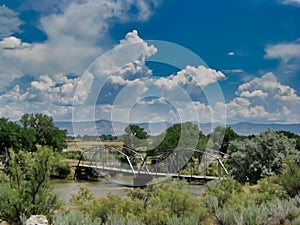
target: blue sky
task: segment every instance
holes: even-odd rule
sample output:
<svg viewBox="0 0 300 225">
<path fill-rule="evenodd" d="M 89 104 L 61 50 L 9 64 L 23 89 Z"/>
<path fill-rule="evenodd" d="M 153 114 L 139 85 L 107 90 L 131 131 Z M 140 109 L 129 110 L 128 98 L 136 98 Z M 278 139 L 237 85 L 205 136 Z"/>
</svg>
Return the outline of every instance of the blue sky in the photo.
<svg viewBox="0 0 300 225">
<path fill-rule="evenodd" d="M 204 122 L 236 123 L 245 121 L 259 123 L 300 123 L 300 0 L 232 0 L 228 1 L 216 0 L 205 1 L 192 0 L 188 1 L 154 0 L 125 0 L 121 1 L 107 0 L 44 0 L 38 1 L 0 0 L 0 116 L 6 117 L 16 120 L 24 113 L 45 113 L 53 116 L 55 120 L 72 120 L 111 119 L 126 122 L 164 121 L 175 122 L 190 120 Z M 149 61 L 163 51 L 158 44 L 149 40 L 158 40 L 174 43 L 199 56 L 207 66 L 190 62 L 182 55 L 182 68 Z M 116 57 L 111 53 L 102 58 L 103 54 L 119 48 L 127 49 Z M 125 45 L 139 43 L 128 50 Z M 182 53 L 174 52 L 171 57 L 176 57 Z M 101 64 L 101 60 L 107 60 L 107 64 Z M 79 108 L 74 110 L 74 101 Z M 117 64 L 121 61 L 128 64 Z M 96 64 L 90 66 L 95 60 Z"/>
</svg>

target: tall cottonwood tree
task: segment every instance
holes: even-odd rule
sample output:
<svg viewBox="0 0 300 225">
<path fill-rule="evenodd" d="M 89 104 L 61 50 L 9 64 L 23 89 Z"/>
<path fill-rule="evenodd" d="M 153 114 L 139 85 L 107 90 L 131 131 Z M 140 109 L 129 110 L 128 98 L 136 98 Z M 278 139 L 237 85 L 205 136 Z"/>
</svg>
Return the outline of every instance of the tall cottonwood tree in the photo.
<svg viewBox="0 0 300 225">
<path fill-rule="evenodd" d="M 29 114 L 25 113 L 21 118 L 20 121 L 22 125 L 22 126 L 26 133 L 30 132 L 33 135 L 35 135 L 35 139 L 32 146 L 32 151 L 36 151 L 37 149 L 37 145 L 46 146 L 50 146 L 56 151 L 60 151 L 67 146 L 66 139 L 67 131 L 65 130 L 61 130 L 54 125 L 54 123 L 53 118 L 44 114 Z"/>
<path fill-rule="evenodd" d="M 186 123 L 179 124 L 175 124 L 172 126 L 166 129 L 165 133 L 162 134 L 162 141 L 160 136 L 159 138 L 158 136 L 159 143 L 156 148 L 158 150 L 163 150 L 179 148 L 194 148 L 197 146 L 199 138 L 200 132 L 198 125 L 191 122 L 184 122 Z"/>
</svg>

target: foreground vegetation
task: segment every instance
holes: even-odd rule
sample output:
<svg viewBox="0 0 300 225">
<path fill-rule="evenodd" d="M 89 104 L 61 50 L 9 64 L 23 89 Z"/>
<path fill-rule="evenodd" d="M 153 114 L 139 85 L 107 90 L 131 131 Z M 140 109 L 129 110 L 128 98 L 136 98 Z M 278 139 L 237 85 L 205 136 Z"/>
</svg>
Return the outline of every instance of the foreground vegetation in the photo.
<svg viewBox="0 0 300 225">
<path fill-rule="evenodd" d="M 50 175 L 57 161 L 56 157 L 52 150 L 48 148 L 40 148 L 39 150 L 31 154 L 23 151 L 16 153 L 10 151 L 10 162 L 8 167 L 6 173 L 0 171 L 0 218 L 5 220 L 12 224 L 20 224 L 21 221 L 33 215 L 42 214 L 48 215 L 52 214 L 54 210 L 59 208 L 59 202 L 56 195 L 51 193 L 50 184 Z"/>
<path fill-rule="evenodd" d="M 185 183 L 181 181 L 172 180 L 159 184 L 149 186 L 144 189 L 134 189 L 129 192 L 127 198 L 122 198 L 112 194 L 105 198 L 95 198 L 91 192 L 85 187 L 81 187 L 80 191 L 72 197 L 70 204 L 64 206 L 59 213 L 53 217 L 53 224 L 65 225 L 63 224 L 76 225 L 79 221 L 85 221 L 80 224 L 137 224 L 154 225 L 158 224 L 175 225 L 208 224 L 237 225 L 244 224 L 248 225 L 267 224 L 299 224 L 300 220 L 300 197 L 289 197 L 286 192 L 270 180 L 262 180 L 256 186 L 242 185 L 233 179 L 212 182 L 207 185 L 207 191 L 202 197 L 195 197 L 187 193 L 183 189 Z"/>
<path fill-rule="evenodd" d="M 135 189 L 130 191 L 125 199 L 112 194 L 105 198 L 96 198 L 86 187 L 82 187 L 78 193 L 73 195 L 69 204 L 62 204 L 51 190 L 51 178 L 63 174 L 68 174 L 61 160 L 62 156 L 79 158 L 80 154 L 60 153 L 66 145 L 66 132 L 54 127 L 52 118 L 41 114 L 25 114 L 19 123 L 12 122 L 4 118 L 0 118 L 0 161 L 3 168 L 0 172 L 0 219 L 6 220 L 11 224 L 22 224 L 31 214 L 45 214 L 52 224 L 92 224 L 143 224 L 147 225 L 162 224 L 231 224 L 300 224 L 300 173 L 299 136 L 286 131 L 278 132 L 269 130 L 256 136 L 240 137 L 229 128 L 216 127 L 214 132 L 206 136 L 197 127 L 191 123 L 176 125 L 167 129 L 165 133 L 154 139 L 153 143 L 163 137 L 155 149 L 150 147 L 149 155 L 172 147 L 176 144 L 186 148 L 191 139 L 195 141 L 198 149 L 207 147 L 221 149 L 228 154 L 223 157 L 228 159 L 226 163 L 232 177 L 208 183 L 206 193 L 202 196 L 196 197 L 185 192 L 183 188 L 186 183 L 182 181 L 170 180 L 166 182 L 148 186 L 143 189 Z M 128 146 L 138 148 L 148 135 L 139 127 L 135 126 L 133 130 L 127 129 L 123 137 Z M 192 160 L 200 160 L 202 155 L 196 155 Z"/>
</svg>

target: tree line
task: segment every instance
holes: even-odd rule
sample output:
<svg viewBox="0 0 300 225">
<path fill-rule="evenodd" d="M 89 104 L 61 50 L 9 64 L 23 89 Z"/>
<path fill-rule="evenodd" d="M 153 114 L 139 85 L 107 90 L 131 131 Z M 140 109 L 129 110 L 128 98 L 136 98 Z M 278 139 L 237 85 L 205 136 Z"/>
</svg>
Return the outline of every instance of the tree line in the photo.
<svg viewBox="0 0 300 225">
<path fill-rule="evenodd" d="M 16 151 L 20 149 L 31 152 L 35 152 L 38 146 L 48 146 L 52 147 L 54 151 L 60 151 L 67 146 L 66 138 L 67 132 L 66 130 L 61 130 L 55 126 L 53 122 L 53 118 L 44 114 L 24 114 L 19 121 L 15 122 L 11 121 L 7 118 L 0 118 L 0 154 L 3 154 L 9 150 L 7 149 L 12 149 Z"/>
</svg>

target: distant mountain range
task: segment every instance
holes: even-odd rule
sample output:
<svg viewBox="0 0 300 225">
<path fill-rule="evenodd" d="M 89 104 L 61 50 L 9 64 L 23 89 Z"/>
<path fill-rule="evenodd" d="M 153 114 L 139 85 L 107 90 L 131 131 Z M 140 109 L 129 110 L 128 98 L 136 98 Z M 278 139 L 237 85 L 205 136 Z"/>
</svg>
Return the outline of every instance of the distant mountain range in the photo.
<svg viewBox="0 0 300 225">
<path fill-rule="evenodd" d="M 128 125 L 127 123 L 104 120 L 99 120 L 95 122 L 55 122 L 56 126 L 61 129 L 65 129 L 68 131 L 68 135 L 74 135 L 73 128 L 74 126 L 76 131 L 76 135 L 96 135 L 107 134 L 118 135 L 124 133 L 124 128 Z M 232 124 L 226 126 L 230 126 L 237 134 L 246 136 L 253 134 L 258 134 L 267 130 L 272 129 L 278 131 L 280 130 L 289 131 L 300 135 L 300 124 L 257 124 L 245 122 L 240 123 Z M 152 123 L 134 123 L 145 129 L 148 134 L 156 135 L 161 133 L 165 131 L 169 127 L 174 124 L 166 122 Z M 214 125 L 210 123 L 200 123 L 199 126 L 201 131 L 206 134 L 211 133 L 218 124 Z M 96 129 L 98 131 L 95 133 Z"/>
<path fill-rule="evenodd" d="M 108 134 L 116 135 L 123 134 L 125 129 L 128 125 L 127 123 L 119 122 L 104 120 L 98 120 L 95 122 L 54 122 L 55 126 L 56 126 L 61 129 L 65 129 L 68 131 L 68 135 L 69 135 L 73 136 L 75 131 L 75 135 L 94 135 Z M 163 132 L 169 127 L 173 125 L 173 124 L 166 122 L 160 122 L 158 123 L 134 123 L 137 125 L 145 129 L 145 131 L 149 134 L 155 135 L 159 134 Z M 96 131 L 98 132 L 95 134 L 95 130 Z"/>
<path fill-rule="evenodd" d="M 285 131 L 289 131 L 294 133 L 300 135 L 300 124 L 257 124 L 245 122 L 241 122 L 243 123 L 231 124 L 230 126 L 234 131 L 240 135 L 245 135 L 258 134 L 267 130 L 270 129 L 278 131 L 284 130 Z"/>
</svg>

